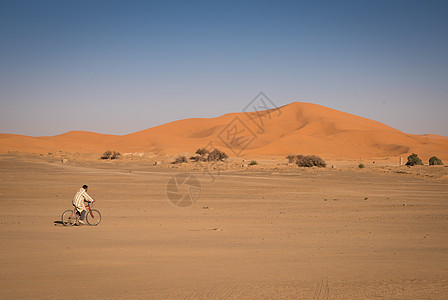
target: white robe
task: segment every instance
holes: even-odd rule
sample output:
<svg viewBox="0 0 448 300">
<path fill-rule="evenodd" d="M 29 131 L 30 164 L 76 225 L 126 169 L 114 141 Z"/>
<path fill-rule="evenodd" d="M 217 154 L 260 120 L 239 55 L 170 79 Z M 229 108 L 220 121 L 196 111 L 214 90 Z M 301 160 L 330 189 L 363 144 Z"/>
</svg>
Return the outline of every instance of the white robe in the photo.
<svg viewBox="0 0 448 300">
<path fill-rule="evenodd" d="M 84 201 L 93 202 L 93 199 L 89 196 L 84 188 L 80 188 L 75 195 L 73 199 L 72 203 L 76 208 L 79 212 L 81 212 L 86 209 L 84 203 Z"/>
</svg>

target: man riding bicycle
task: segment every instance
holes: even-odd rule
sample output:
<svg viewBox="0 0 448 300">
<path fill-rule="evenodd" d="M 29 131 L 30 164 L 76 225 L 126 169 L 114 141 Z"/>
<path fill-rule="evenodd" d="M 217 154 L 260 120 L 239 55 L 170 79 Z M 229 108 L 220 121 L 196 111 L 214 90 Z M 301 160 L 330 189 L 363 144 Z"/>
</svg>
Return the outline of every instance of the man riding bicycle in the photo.
<svg viewBox="0 0 448 300">
<path fill-rule="evenodd" d="M 80 215 L 80 218 L 79 223 L 83 225 L 85 225 L 84 220 L 86 213 L 86 209 L 84 203 L 84 201 L 90 202 L 94 202 L 95 200 L 90 197 L 87 193 L 88 187 L 87 185 L 83 185 L 77 192 L 74 197 L 72 203 L 73 205 L 77 210 Z"/>
</svg>

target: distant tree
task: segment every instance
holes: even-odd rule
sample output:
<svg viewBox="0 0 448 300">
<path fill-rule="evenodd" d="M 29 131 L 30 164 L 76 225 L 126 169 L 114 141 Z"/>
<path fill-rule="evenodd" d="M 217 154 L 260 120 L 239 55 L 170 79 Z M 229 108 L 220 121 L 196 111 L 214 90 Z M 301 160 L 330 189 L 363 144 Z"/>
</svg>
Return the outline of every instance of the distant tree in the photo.
<svg viewBox="0 0 448 300">
<path fill-rule="evenodd" d="M 424 165 L 420 158 L 419 158 L 417 154 L 413 153 L 412 154 L 408 156 L 408 160 L 406 164 L 407 165 L 411 166 L 418 165 Z"/>
<path fill-rule="evenodd" d="M 435 156 L 434 156 L 430 158 L 429 161 L 429 165 L 443 165 L 443 163 L 440 159 Z"/>
</svg>

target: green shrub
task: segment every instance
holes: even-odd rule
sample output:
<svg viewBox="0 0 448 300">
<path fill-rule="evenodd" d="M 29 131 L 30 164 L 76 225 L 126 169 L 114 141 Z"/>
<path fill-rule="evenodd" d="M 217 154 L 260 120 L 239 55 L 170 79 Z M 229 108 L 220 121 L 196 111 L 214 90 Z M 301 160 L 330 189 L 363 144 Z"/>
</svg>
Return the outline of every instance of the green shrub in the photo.
<svg viewBox="0 0 448 300">
<path fill-rule="evenodd" d="M 296 155 L 296 158 L 295 163 L 300 167 L 311 167 L 315 166 L 320 167 L 326 167 L 326 164 L 324 160 L 318 156 L 314 155 Z"/>
<path fill-rule="evenodd" d="M 253 160 L 248 164 L 249 166 L 256 165 L 259 163 L 257 161 Z"/>
<path fill-rule="evenodd" d="M 174 164 L 187 163 L 188 161 L 187 157 L 185 156 L 177 156 L 173 162 L 171 163 Z"/>
<path fill-rule="evenodd" d="M 443 165 L 443 163 L 440 159 L 435 156 L 434 156 L 430 158 L 429 161 L 429 165 Z"/>
<path fill-rule="evenodd" d="M 361 163 L 357 166 L 361 169 L 366 167 L 365 166 L 365 165 Z"/>
<path fill-rule="evenodd" d="M 423 165 L 423 163 L 420 158 L 419 158 L 417 154 L 413 153 L 409 156 L 408 155 L 408 160 L 406 164 L 407 165 L 411 166 L 418 165 Z"/>
</svg>

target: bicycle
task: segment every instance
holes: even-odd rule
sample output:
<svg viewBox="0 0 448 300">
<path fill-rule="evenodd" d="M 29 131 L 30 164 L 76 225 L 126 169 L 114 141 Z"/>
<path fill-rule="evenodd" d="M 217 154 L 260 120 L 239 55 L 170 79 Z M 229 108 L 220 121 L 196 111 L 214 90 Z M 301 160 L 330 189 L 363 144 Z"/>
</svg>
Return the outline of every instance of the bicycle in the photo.
<svg viewBox="0 0 448 300">
<path fill-rule="evenodd" d="M 97 226 L 101 221 L 101 213 L 96 209 L 92 209 L 92 203 L 88 203 L 85 205 L 86 209 L 86 220 L 89 225 L 93 226 Z M 64 211 L 61 217 L 61 220 L 64 226 L 72 226 L 76 224 L 78 222 L 80 215 L 80 214 L 75 207 L 73 210 L 68 210 Z"/>
</svg>

